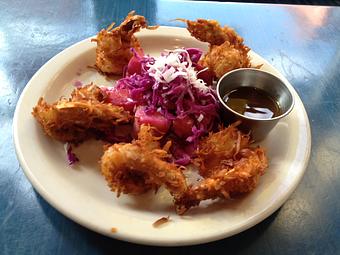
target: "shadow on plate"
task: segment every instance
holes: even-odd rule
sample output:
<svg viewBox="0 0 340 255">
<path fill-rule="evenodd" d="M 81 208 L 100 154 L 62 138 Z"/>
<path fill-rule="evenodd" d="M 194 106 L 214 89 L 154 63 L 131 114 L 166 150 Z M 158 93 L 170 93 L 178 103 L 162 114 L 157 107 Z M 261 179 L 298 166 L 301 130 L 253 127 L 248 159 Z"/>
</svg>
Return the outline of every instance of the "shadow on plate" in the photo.
<svg viewBox="0 0 340 255">
<path fill-rule="evenodd" d="M 51 242 L 51 246 L 55 246 L 58 250 L 60 254 L 67 253 L 71 254 L 76 253 L 83 254 L 113 254 L 118 251 L 122 253 L 126 252 L 130 254 L 172 254 L 204 254 L 208 252 L 215 254 L 220 254 L 220 251 L 225 250 L 229 253 L 238 252 L 249 250 L 256 251 L 256 247 L 252 246 L 258 239 L 265 238 L 264 234 L 274 221 L 278 214 L 280 209 L 257 225 L 239 234 L 222 240 L 200 245 L 181 247 L 159 247 L 139 245 L 112 239 L 101 235 L 91 231 L 66 218 L 49 205 L 46 202 L 38 193 L 35 193 L 38 201 L 42 208 L 44 213 L 57 233 L 55 237 L 61 242 Z"/>
<path fill-rule="evenodd" d="M 165 188 L 161 187 L 156 193 L 152 191 L 148 192 L 148 193 L 136 196 L 130 195 L 122 195 L 120 202 L 124 204 L 124 206 L 132 210 L 143 211 L 148 212 L 152 211 L 158 214 L 175 214 L 175 207 L 173 203 L 173 198 Z M 100 168 L 99 161 L 103 153 L 103 142 L 96 140 L 88 140 L 73 149 L 80 160 L 80 162 L 74 166 L 75 169 L 87 171 L 93 171 L 99 175 L 100 175 Z M 245 194 L 234 199 L 228 200 L 223 200 L 219 199 L 213 200 L 202 201 L 198 207 L 194 207 L 187 211 L 183 217 L 189 220 L 190 218 L 198 215 L 202 216 L 223 210 L 237 210 L 237 208 L 241 207 L 248 194 Z M 116 193 L 112 193 L 112 197 L 116 195 Z"/>
<path fill-rule="evenodd" d="M 104 142 L 103 142 L 99 140 L 92 139 L 84 142 L 75 147 L 74 145 L 73 150 L 73 152 L 76 154 L 80 161 L 75 165 L 74 166 L 75 169 L 85 167 L 86 169 L 90 169 L 95 171 L 96 173 L 97 171 L 100 176 L 100 167 L 99 162 L 104 152 L 103 145 L 104 147 Z"/>
<path fill-rule="evenodd" d="M 125 206 L 132 210 L 144 211 L 148 212 L 152 211 L 158 214 L 175 214 L 175 207 L 173 203 L 172 198 L 168 192 L 165 189 L 161 188 L 162 189 L 155 194 L 154 192 L 149 192 L 145 194 L 136 196 L 131 196 L 127 195 L 128 199 L 124 202 L 124 206 Z M 199 215 L 201 216 L 206 215 L 223 210 L 237 210 L 238 207 L 242 206 L 243 200 L 247 195 L 243 195 L 235 199 L 225 200 L 219 199 L 202 201 L 198 207 L 194 207 L 187 211 L 182 217 L 183 217 L 189 220 L 192 217 Z"/>
</svg>

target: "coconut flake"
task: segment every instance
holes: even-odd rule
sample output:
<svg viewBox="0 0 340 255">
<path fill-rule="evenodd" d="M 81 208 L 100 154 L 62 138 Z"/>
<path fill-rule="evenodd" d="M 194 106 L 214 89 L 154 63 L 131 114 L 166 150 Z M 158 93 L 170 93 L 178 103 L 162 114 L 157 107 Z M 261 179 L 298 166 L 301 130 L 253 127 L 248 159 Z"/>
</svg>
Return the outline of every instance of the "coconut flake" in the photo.
<svg viewBox="0 0 340 255">
<path fill-rule="evenodd" d="M 201 122 L 202 121 L 204 117 L 203 114 L 200 114 L 198 118 L 197 119 L 198 122 Z"/>
<path fill-rule="evenodd" d="M 172 51 L 167 51 L 168 53 L 167 55 L 163 55 L 158 58 L 157 57 L 153 63 L 147 63 L 149 73 L 157 82 L 162 83 L 169 83 L 174 80 L 178 77 L 182 77 L 188 81 L 188 85 L 190 85 L 206 93 L 209 89 L 206 84 L 202 79 L 197 79 L 197 73 L 193 66 L 192 67 L 192 62 L 187 51 L 183 49 L 177 49 Z M 183 53 L 185 56 L 185 60 L 183 60 Z"/>
</svg>

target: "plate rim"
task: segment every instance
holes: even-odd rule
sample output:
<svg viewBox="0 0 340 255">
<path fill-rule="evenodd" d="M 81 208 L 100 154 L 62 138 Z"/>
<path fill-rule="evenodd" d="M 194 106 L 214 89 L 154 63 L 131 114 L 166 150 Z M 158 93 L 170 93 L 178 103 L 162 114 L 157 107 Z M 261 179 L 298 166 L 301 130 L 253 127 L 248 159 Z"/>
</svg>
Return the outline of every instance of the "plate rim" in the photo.
<svg viewBox="0 0 340 255">
<path fill-rule="evenodd" d="M 44 70 L 49 63 L 53 62 L 62 55 L 73 49 L 78 47 L 86 42 L 90 41 L 94 36 L 90 37 L 73 44 L 58 53 L 41 66 L 28 82 L 24 88 L 17 102 L 13 119 L 12 131 L 16 154 L 23 172 L 31 183 L 33 188 L 54 208 L 66 217 L 79 224 L 91 230 L 109 237 L 124 241 L 147 245 L 162 246 L 183 246 L 201 244 L 218 240 L 232 236 L 248 229 L 259 223 L 268 217 L 276 211 L 283 205 L 296 189 L 300 182 L 308 166 L 311 150 L 311 134 L 310 123 L 307 112 L 301 99 L 295 89 L 283 75 L 272 65 L 258 54 L 252 51 L 252 53 L 264 60 L 272 69 L 280 75 L 293 92 L 295 103 L 300 104 L 303 115 L 305 119 L 306 139 L 306 144 L 304 156 L 299 162 L 301 170 L 288 189 L 279 199 L 274 201 L 245 223 L 241 226 L 231 231 L 225 232 L 203 239 L 192 238 L 175 242 L 176 241 L 157 240 L 157 244 L 149 238 L 143 239 L 134 237 L 132 234 L 128 236 L 119 234 L 119 232 L 114 235 L 108 231 L 104 231 L 94 223 L 82 219 L 71 213 L 56 201 L 54 201 L 52 197 L 39 181 L 30 169 L 27 163 L 19 145 L 20 138 L 18 133 L 19 117 L 19 110 L 26 95 L 33 82 Z M 161 33 L 159 35 L 155 34 L 156 38 L 168 29 L 180 31 L 180 33 L 186 33 L 180 36 L 186 37 L 191 34 L 185 28 L 169 26 L 160 26 Z M 150 32 L 145 33 L 148 37 Z"/>
</svg>

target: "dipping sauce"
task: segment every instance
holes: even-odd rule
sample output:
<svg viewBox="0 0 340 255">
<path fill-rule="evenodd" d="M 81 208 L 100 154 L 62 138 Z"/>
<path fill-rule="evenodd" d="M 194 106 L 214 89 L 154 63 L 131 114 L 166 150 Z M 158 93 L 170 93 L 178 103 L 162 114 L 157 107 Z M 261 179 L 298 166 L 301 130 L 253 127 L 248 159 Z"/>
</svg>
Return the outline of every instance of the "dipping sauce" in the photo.
<svg viewBox="0 0 340 255">
<path fill-rule="evenodd" d="M 277 116 L 281 115 L 282 112 L 280 108 L 278 103 L 266 92 L 260 89 L 252 87 L 240 87 L 227 93 L 223 98 L 224 101 L 227 105 L 229 107 L 235 111 L 247 117 L 255 118 L 260 119 L 270 119 Z"/>
</svg>

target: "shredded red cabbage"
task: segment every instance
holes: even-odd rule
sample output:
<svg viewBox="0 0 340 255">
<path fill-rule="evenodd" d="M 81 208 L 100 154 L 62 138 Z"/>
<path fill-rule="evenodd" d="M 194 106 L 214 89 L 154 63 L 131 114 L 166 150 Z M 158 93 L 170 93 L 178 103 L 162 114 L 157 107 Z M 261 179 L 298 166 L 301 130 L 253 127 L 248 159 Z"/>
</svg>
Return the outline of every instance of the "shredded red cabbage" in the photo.
<svg viewBox="0 0 340 255">
<path fill-rule="evenodd" d="M 126 70 L 125 75 L 122 79 L 118 80 L 114 88 L 103 88 L 108 95 L 107 100 L 112 104 L 121 106 L 135 114 L 135 128 L 142 124 L 149 124 L 155 127 L 159 132 L 171 137 L 174 142 L 172 148 L 172 153 L 178 164 L 185 165 L 189 163 L 193 152 L 197 146 L 199 139 L 213 129 L 214 126 L 219 117 L 219 104 L 214 90 L 205 84 L 211 84 L 209 79 L 211 78 L 208 70 L 204 70 L 198 63 L 202 53 L 201 49 L 191 48 L 164 52 L 159 58 L 155 58 L 148 56 L 142 56 L 133 50 L 134 54 L 129 63 Z"/>
<path fill-rule="evenodd" d="M 67 158 L 69 165 L 73 165 L 77 162 L 79 161 L 79 160 L 75 153 L 73 153 L 72 148 L 72 147 L 68 142 L 66 145 L 66 152 Z"/>
<path fill-rule="evenodd" d="M 74 87 L 79 88 L 83 86 L 83 84 L 80 80 L 76 80 L 75 82 L 74 80 L 73 86 L 76 86 Z"/>
</svg>

